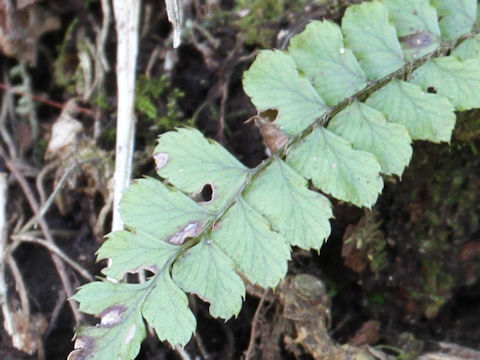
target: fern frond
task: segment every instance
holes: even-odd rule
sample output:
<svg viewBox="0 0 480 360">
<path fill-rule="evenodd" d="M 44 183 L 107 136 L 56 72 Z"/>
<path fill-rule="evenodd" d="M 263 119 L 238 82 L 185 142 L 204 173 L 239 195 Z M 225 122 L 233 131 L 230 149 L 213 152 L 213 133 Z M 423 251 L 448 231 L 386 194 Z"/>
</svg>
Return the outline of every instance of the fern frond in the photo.
<svg viewBox="0 0 480 360">
<path fill-rule="evenodd" d="M 411 140 L 449 141 L 455 122 L 455 111 L 480 107 L 480 40 L 474 25 L 477 14 L 477 2 L 473 0 L 386 0 L 361 3 L 347 9 L 341 27 L 329 21 L 311 22 L 303 32 L 292 39 L 288 51 L 262 51 L 244 76 L 244 88 L 259 111 L 276 110 L 275 126 L 291 138 L 286 144 L 256 168 L 248 169 L 216 142 L 209 141 L 196 129 L 181 129 L 161 135 L 154 153 L 158 174 L 168 185 L 152 178 L 137 180 L 127 191 L 121 203 L 121 213 L 128 230 L 110 234 L 98 253 L 98 259 L 109 258 L 109 266 L 102 271 L 111 279 L 121 281 L 125 274 L 148 268 L 153 274 L 144 284 L 97 282 L 83 286 L 74 298 L 80 302 L 81 310 L 103 318 L 98 326 L 79 329 L 73 359 L 134 359 L 146 333 L 143 319 L 155 329 L 159 338 L 173 344 L 186 345 L 195 329 L 195 319 L 188 307 L 186 293 L 195 293 L 210 304 L 210 311 L 213 316 L 227 319 L 238 314 L 246 291 L 238 272 L 250 281 L 265 287 L 275 287 L 286 274 L 291 245 L 307 249 L 319 249 L 330 234 L 331 205 L 326 197 L 310 189 L 309 184 L 333 197 L 358 206 L 372 207 L 383 187 L 382 174 L 402 174 L 412 155 Z M 206 185 L 211 188 L 211 200 L 195 201 Z"/>
</svg>

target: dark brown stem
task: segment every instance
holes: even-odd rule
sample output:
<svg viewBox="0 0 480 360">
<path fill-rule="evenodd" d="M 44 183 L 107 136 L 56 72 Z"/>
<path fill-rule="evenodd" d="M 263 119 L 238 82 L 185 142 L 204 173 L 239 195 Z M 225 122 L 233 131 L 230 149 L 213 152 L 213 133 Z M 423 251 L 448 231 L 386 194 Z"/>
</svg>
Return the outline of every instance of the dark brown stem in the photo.
<svg viewBox="0 0 480 360">
<path fill-rule="evenodd" d="M 5 151 L 0 146 L 0 155 L 4 160 L 6 166 L 15 177 L 23 191 L 31 208 L 35 215 L 40 214 L 40 208 L 37 200 L 24 176 L 18 170 L 15 165 L 6 155 Z M 61 259 L 57 255 L 50 253 L 51 257 L 68 298 L 73 297 L 73 290 L 70 282 L 69 281 L 65 267 Z M 55 246 L 55 243 L 52 234 L 46 222 L 43 218 L 37 216 L 38 222 L 47 242 Z M 82 316 L 79 311 L 78 307 L 74 301 L 70 300 L 69 302 L 72 312 L 77 323 L 81 322 Z"/>
<path fill-rule="evenodd" d="M 0 82 L 0 89 L 11 92 L 17 95 L 23 96 L 27 96 L 38 102 L 63 110 L 66 105 L 34 94 L 30 94 L 17 90 L 10 86 Z M 93 117 L 94 113 L 89 109 L 75 105 L 74 105 L 73 109 L 86 115 Z"/>
<path fill-rule="evenodd" d="M 261 297 L 253 318 L 252 323 L 250 336 L 249 343 L 247 350 L 245 351 L 245 355 L 244 360 L 248 360 L 252 358 L 254 356 L 255 352 L 255 343 L 257 335 L 256 333 L 258 322 L 259 324 L 260 313 L 263 308 L 264 303 L 267 297 L 267 293 L 269 292 L 269 289 L 266 289 Z"/>
</svg>

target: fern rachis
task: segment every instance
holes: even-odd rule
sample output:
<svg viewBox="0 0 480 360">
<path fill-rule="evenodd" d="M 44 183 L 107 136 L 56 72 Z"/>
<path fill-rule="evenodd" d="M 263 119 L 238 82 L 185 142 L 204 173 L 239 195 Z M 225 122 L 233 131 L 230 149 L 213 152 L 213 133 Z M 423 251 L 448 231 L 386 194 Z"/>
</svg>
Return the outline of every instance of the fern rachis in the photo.
<svg viewBox="0 0 480 360">
<path fill-rule="evenodd" d="M 240 311 L 246 290 L 239 272 L 250 281 L 264 287 L 275 287 L 285 275 L 292 245 L 307 249 L 319 249 L 330 234 L 331 205 L 327 197 L 311 189 L 309 184 L 335 198 L 360 206 L 373 207 L 383 187 L 382 174 L 401 175 L 411 158 L 411 140 L 449 141 L 455 122 L 455 112 L 480 107 L 480 37 L 474 28 L 477 12 L 477 1 L 421 0 L 387 0 L 361 3 L 347 8 L 341 27 L 329 21 L 313 22 L 300 34 L 292 38 L 288 51 L 262 51 L 244 76 L 244 88 L 260 113 L 269 110 L 277 110 L 274 129 L 283 131 L 272 135 L 283 137 L 280 145 L 269 158 L 254 169 L 248 169 L 217 143 L 205 139 L 197 129 L 180 129 L 161 135 L 154 153 L 158 174 L 168 185 L 152 178 L 138 180 L 126 191 L 120 210 L 128 230 L 111 233 L 98 252 L 98 259 L 108 258 L 111 264 L 102 272 L 119 283 L 104 281 L 84 285 L 75 296 L 84 312 L 100 316 L 102 320 L 98 327 L 82 327 L 77 334 L 76 350 L 70 356 L 82 359 L 134 359 L 146 334 L 144 320 L 154 328 L 159 338 L 174 344 L 186 344 L 195 330 L 196 320 L 189 308 L 185 292 L 195 293 L 210 304 L 210 311 L 213 316 L 229 319 Z M 125 274 L 148 268 L 155 274 L 144 284 L 130 284 L 121 281 Z M 194 200 L 206 184 L 212 188 L 211 200 L 199 203 Z"/>
</svg>

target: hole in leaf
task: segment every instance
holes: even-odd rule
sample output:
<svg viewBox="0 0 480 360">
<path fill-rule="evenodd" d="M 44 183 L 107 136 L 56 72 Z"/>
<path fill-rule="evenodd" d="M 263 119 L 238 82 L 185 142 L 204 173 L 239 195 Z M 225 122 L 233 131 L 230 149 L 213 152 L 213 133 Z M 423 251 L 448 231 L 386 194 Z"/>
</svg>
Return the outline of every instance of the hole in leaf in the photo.
<svg viewBox="0 0 480 360">
<path fill-rule="evenodd" d="M 261 112 L 260 115 L 262 118 L 271 122 L 272 122 L 277 118 L 278 114 L 278 110 L 272 109 L 268 109 L 268 110 Z"/>
<path fill-rule="evenodd" d="M 144 275 L 146 280 L 148 280 L 153 276 L 155 275 L 155 272 L 154 272 L 149 269 L 144 269 Z"/>
<path fill-rule="evenodd" d="M 429 93 L 436 94 L 437 92 L 437 91 L 436 87 L 432 86 L 428 86 L 430 87 L 427 87 L 427 92 Z"/>
<path fill-rule="evenodd" d="M 213 189 L 211 185 L 207 183 L 203 188 L 200 195 L 201 195 L 201 201 L 205 202 L 212 201 Z"/>
<path fill-rule="evenodd" d="M 200 191 L 191 195 L 192 199 L 197 202 L 204 205 L 207 204 L 212 201 L 216 198 L 216 189 L 214 184 L 210 183 L 206 183 Z"/>
</svg>

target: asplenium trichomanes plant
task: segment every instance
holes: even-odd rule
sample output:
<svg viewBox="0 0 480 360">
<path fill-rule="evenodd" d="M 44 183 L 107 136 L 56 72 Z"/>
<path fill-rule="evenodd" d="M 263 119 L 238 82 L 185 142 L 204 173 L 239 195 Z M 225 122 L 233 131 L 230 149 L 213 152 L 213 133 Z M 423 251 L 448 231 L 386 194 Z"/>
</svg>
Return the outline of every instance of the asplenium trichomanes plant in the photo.
<svg viewBox="0 0 480 360">
<path fill-rule="evenodd" d="M 149 178 L 137 180 L 126 192 L 121 203 L 121 213 L 127 230 L 111 233 L 98 252 L 98 259 L 109 259 L 109 266 L 102 270 L 108 279 L 83 285 L 74 297 L 83 312 L 100 316 L 99 325 L 79 328 L 71 359 L 134 359 L 146 334 L 146 322 L 154 329 L 159 339 L 182 345 L 188 342 L 196 328 L 196 320 L 189 308 L 186 293 L 193 293 L 209 303 L 211 316 L 227 319 L 239 313 L 245 294 L 243 277 L 263 287 L 275 287 L 286 274 L 292 246 L 308 249 L 319 249 L 330 234 L 331 205 L 327 197 L 310 188 L 315 188 L 335 198 L 358 206 L 372 207 L 383 188 L 382 174 L 400 176 L 410 161 L 412 140 L 448 142 L 455 124 L 455 112 L 480 107 L 480 38 L 475 27 L 477 12 L 477 0 L 383 0 L 353 5 L 346 10 L 341 26 L 328 21 L 312 21 L 301 34 L 292 37 L 288 51 L 262 51 L 244 76 L 244 88 L 259 111 L 276 110 L 274 123 L 266 125 L 280 148 L 254 169 L 246 168 L 219 144 L 208 140 L 197 130 L 184 128 L 161 135 L 154 152 L 158 175 L 165 181 Z M 132 284 L 121 281 L 125 275 L 147 268 L 154 274 L 144 283 Z M 194 200 L 206 185 L 212 189 L 211 200 L 204 202 Z"/>
</svg>

